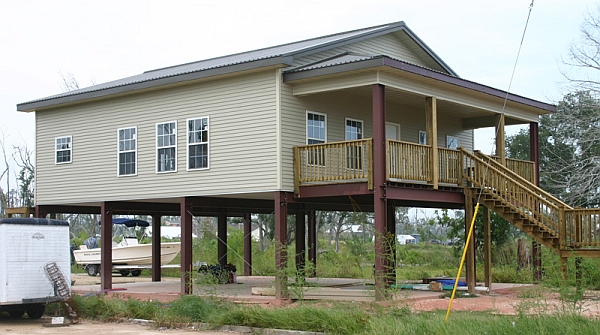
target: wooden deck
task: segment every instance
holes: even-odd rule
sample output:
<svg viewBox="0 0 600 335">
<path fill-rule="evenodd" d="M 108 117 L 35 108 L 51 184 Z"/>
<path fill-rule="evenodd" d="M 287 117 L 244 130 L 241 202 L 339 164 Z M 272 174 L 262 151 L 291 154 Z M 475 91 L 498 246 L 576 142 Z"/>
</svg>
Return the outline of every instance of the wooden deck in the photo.
<svg viewBox="0 0 600 335">
<path fill-rule="evenodd" d="M 369 185 L 369 190 L 373 190 L 373 159 L 372 138 L 360 140 L 335 142 L 298 146 L 294 148 L 294 173 L 296 194 L 301 186 L 320 184 L 335 184 L 349 182 L 366 181 Z M 462 177 L 465 168 L 460 150 L 439 148 L 434 152 L 431 146 L 395 140 L 387 140 L 386 147 L 387 152 L 386 169 L 386 177 L 387 181 L 430 185 L 437 189 L 439 184 L 451 186 L 462 187 Z M 535 181 L 535 166 L 533 162 L 513 159 L 506 159 L 507 167 L 520 176 L 530 182 Z"/>
<path fill-rule="evenodd" d="M 573 208 L 535 185 L 536 175 L 534 162 L 511 159 L 505 159 L 505 166 L 498 157 L 491 157 L 478 152 L 472 153 L 460 148 L 456 150 L 452 149 L 440 148 L 434 151 L 431 146 L 399 141 L 387 140 L 386 179 L 389 185 L 397 183 L 408 184 L 417 184 L 432 190 L 436 190 L 442 187 L 453 187 L 459 190 L 463 189 L 466 196 L 476 195 L 481 204 L 492 210 L 542 244 L 548 247 L 563 257 L 600 257 L 600 209 L 587 209 Z M 334 185 L 352 182 L 368 182 L 368 190 L 373 190 L 373 162 L 372 138 L 355 141 L 348 141 L 300 146 L 294 148 L 295 178 L 295 189 L 298 194 L 300 187 L 314 185 Z"/>
</svg>

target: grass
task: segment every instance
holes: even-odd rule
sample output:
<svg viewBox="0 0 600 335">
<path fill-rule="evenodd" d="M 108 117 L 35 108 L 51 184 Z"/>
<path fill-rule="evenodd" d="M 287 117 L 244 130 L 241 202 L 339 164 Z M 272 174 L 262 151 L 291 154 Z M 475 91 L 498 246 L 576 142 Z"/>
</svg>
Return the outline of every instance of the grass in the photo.
<svg viewBox="0 0 600 335">
<path fill-rule="evenodd" d="M 336 302 L 335 304 L 306 302 L 279 308 L 265 308 L 257 306 L 238 305 L 212 298 L 207 299 L 195 296 L 185 296 L 169 304 L 95 296 L 86 298 L 77 297 L 77 301 L 83 317 L 107 321 L 116 320 L 123 318 L 138 318 L 155 320 L 157 326 L 172 326 L 201 322 L 213 325 L 238 325 L 255 327 L 324 332 L 328 334 L 499 334 L 600 334 L 600 323 L 574 314 L 557 314 L 537 316 L 511 316 L 495 315 L 484 312 L 453 312 L 448 322 L 444 322 L 445 311 L 412 313 L 408 307 L 386 306 L 370 303 L 354 303 Z"/>
</svg>

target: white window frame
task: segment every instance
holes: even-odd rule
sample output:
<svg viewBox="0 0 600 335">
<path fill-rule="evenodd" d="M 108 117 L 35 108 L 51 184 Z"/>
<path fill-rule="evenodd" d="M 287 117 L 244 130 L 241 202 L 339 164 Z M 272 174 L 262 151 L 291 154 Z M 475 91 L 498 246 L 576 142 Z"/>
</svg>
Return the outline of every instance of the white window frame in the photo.
<svg viewBox="0 0 600 335">
<path fill-rule="evenodd" d="M 418 143 L 422 145 L 427 145 L 427 135 L 426 131 L 419 130 L 418 135 Z M 422 137 L 424 140 L 425 141 L 421 141 Z"/>
<path fill-rule="evenodd" d="M 344 121 L 344 129 L 345 139 L 346 141 L 353 140 L 360 140 L 364 139 L 364 124 L 363 120 L 351 118 L 347 118 L 347 116 Z M 348 121 L 357 122 L 357 123 L 360 122 L 361 126 L 361 132 L 360 136 L 362 137 L 355 139 L 348 139 L 348 134 L 346 128 L 348 125 Z"/>
<path fill-rule="evenodd" d="M 186 143 L 186 170 L 189 171 L 207 170 L 210 169 L 210 140 L 211 136 L 210 131 L 210 120 L 208 116 L 203 116 L 199 117 L 190 118 L 186 119 L 185 129 Z M 207 128 L 206 130 L 208 134 L 207 141 L 205 142 L 190 143 L 189 138 L 189 122 L 195 120 L 201 120 L 206 118 L 207 122 Z M 190 146 L 195 145 L 203 144 L 205 143 L 207 147 L 207 166 L 199 168 L 190 168 Z"/>
<path fill-rule="evenodd" d="M 344 121 L 344 132 L 346 141 L 356 141 L 364 139 L 364 124 L 363 120 L 350 118 L 346 117 Z M 363 154 L 362 146 L 358 146 L 351 146 L 347 147 L 345 151 L 346 159 L 346 169 L 353 170 L 363 170 Z M 348 121 L 360 123 L 361 125 L 361 129 L 360 138 L 353 139 L 349 139 L 347 129 L 348 125 Z"/>
<path fill-rule="evenodd" d="M 137 176 L 138 166 L 138 130 L 136 125 L 132 127 L 125 127 L 117 129 L 117 177 L 124 177 Z M 135 163 L 135 169 L 134 173 L 130 174 L 120 174 L 120 153 L 129 153 L 134 151 Z M 120 151 L 120 140 L 119 136 L 120 132 L 128 129 L 134 129 L 135 131 L 134 137 L 135 143 L 135 148 L 132 150 L 126 150 Z"/>
<path fill-rule="evenodd" d="M 458 137 L 449 135 L 447 135 L 446 138 L 446 148 L 451 149 L 457 149 L 459 146 L 459 141 Z M 456 147 L 451 147 L 450 144 L 452 140 L 456 140 Z"/>
<path fill-rule="evenodd" d="M 73 150 L 72 146 L 73 146 L 72 136 L 61 136 L 55 138 L 55 146 L 54 144 L 55 152 L 55 164 L 59 165 L 62 164 L 68 164 L 72 163 L 73 159 Z M 69 153 L 69 160 L 67 161 L 62 162 L 58 162 L 58 152 L 68 151 Z M 60 148 L 62 149 L 57 148 L 58 145 L 57 140 L 68 139 L 67 143 L 68 147 L 64 149 Z"/>
<path fill-rule="evenodd" d="M 324 141 L 321 143 L 327 143 L 327 114 L 307 110 L 306 113 L 305 119 L 306 125 L 306 144 L 309 144 L 309 140 L 322 141 Z M 310 114 L 324 116 L 324 124 L 325 122 L 324 129 L 324 139 L 317 138 L 313 137 L 309 137 L 309 133 L 308 131 L 309 127 L 308 122 L 308 115 Z"/>
<path fill-rule="evenodd" d="M 177 172 L 177 121 L 169 121 L 167 122 L 156 123 L 155 127 L 156 133 L 156 160 L 155 158 L 156 166 L 156 173 L 168 173 Z M 174 169 L 170 170 L 159 171 L 160 163 L 160 149 L 170 149 L 174 149 Z M 158 135 L 159 127 L 166 124 L 174 124 L 174 132 L 171 134 L 166 134 Z M 159 136 L 166 137 L 170 136 L 174 134 L 175 138 L 174 143 L 169 145 L 165 145 L 159 146 Z"/>
<path fill-rule="evenodd" d="M 386 127 L 386 133 L 385 135 L 386 139 L 401 141 L 401 124 L 393 122 L 387 122 L 385 123 Z M 387 137 L 387 126 L 394 126 L 396 129 L 396 137 L 395 139 L 391 139 Z"/>
</svg>

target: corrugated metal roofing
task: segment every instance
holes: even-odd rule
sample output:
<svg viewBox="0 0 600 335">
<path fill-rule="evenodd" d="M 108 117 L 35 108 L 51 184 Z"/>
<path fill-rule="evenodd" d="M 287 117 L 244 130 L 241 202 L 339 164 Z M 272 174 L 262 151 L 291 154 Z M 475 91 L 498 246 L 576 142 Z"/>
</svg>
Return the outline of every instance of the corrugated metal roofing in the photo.
<svg viewBox="0 0 600 335">
<path fill-rule="evenodd" d="M 319 68 L 323 68 L 336 65 L 340 65 L 355 62 L 367 60 L 382 57 L 382 55 L 363 55 L 351 53 L 342 53 L 344 54 L 337 55 L 333 57 L 302 66 L 290 69 L 285 71 L 285 73 L 290 73 L 310 70 Z"/>
<path fill-rule="evenodd" d="M 233 65 L 246 63 L 279 57 L 294 56 L 313 51 L 333 45 L 356 39 L 366 35 L 371 36 L 378 33 L 386 33 L 389 31 L 396 31 L 404 29 L 408 29 L 403 21 L 392 23 L 345 32 L 320 37 L 241 53 L 158 69 L 145 72 L 141 74 L 85 88 L 30 101 L 23 103 L 18 106 L 18 110 L 24 110 L 23 105 L 49 100 L 66 97 L 118 87 L 197 72 L 220 68 Z"/>
</svg>

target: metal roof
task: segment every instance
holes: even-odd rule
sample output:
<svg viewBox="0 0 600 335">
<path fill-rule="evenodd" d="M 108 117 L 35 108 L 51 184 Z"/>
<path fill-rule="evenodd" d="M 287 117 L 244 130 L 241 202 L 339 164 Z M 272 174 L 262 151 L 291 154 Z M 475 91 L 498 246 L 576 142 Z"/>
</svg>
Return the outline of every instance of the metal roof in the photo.
<svg viewBox="0 0 600 335">
<path fill-rule="evenodd" d="M 398 31 L 403 31 L 408 35 L 436 62 L 445 70 L 452 75 L 457 75 L 406 26 L 403 21 L 392 23 L 350 31 L 315 38 L 241 53 L 148 71 L 141 74 L 117 80 L 22 103 L 17 105 L 17 110 L 30 112 L 38 108 L 50 107 L 60 104 L 90 99 L 164 85 L 211 76 L 275 65 L 283 66 L 291 65 L 294 57 L 299 57 L 381 35 Z"/>
</svg>

